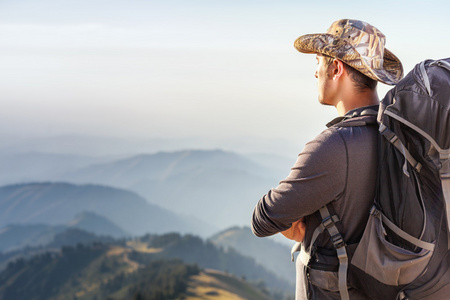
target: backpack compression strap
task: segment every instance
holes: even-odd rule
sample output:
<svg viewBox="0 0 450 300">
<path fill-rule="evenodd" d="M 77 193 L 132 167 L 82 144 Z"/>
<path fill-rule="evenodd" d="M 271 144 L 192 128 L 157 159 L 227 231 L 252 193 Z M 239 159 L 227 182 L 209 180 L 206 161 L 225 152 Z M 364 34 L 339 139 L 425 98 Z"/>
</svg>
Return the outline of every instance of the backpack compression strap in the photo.
<svg viewBox="0 0 450 300">
<path fill-rule="evenodd" d="M 348 292 L 347 283 L 348 257 L 346 249 L 346 245 L 335 223 L 340 221 L 337 215 L 331 216 L 329 210 L 325 204 L 319 211 L 322 218 L 322 222 L 316 229 L 313 234 L 311 241 L 311 247 L 319 235 L 321 233 L 325 230 L 327 230 L 331 238 L 330 238 L 336 250 L 339 262 L 338 277 L 338 283 L 340 295 L 342 300 L 349 300 L 349 296 Z"/>
<path fill-rule="evenodd" d="M 346 249 L 346 245 L 344 241 L 342 236 L 338 230 L 334 221 L 337 216 L 331 216 L 327 206 L 323 206 L 319 211 L 321 215 L 322 219 L 322 224 L 329 233 L 333 244 L 336 249 L 338 259 L 339 259 L 338 279 L 339 281 L 339 289 L 342 300 L 349 300 L 349 296 L 348 292 L 347 283 L 348 258 Z"/>
<path fill-rule="evenodd" d="M 340 221 L 338 215 L 331 215 L 326 205 L 319 210 L 322 220 L 321 224 L 314 230 L 311 240 L 309 250 L 304 249 L 303 243 L 296 243 L 291 251 L 292 261 L 294 261 L 294 252 L 300 251 L 299 257 L 298 257 L 304 266 L 308 266 L 311 258 L 311 249 L 320 234 L 327 230 L 330 235 L 333 244 L 336 250 L 339 262 L 338 277 L 338 285 L 340 294 L 342 300 L 349 300 L 349 296 L 348 292 L 347 283 L 348 258 L 346 249 L 346 245 L 335 223 Z"/>
<path fill-rule="evenodd" d="M 419 173 L 420 173 L 422 166 L 419 162 L 417 162 L 407 149 L 394 132 L 389 129 L 383 124 L 381 124 L 379 128 L 380 133 L 392 144 L 402 153 L 405 158 L 405 162 L 403 167 L 403 171 L 406 176 L 410 177 L 410 175 L 408 171 L 407 170 L 407 162 L 409 162 L 412 167 Z"/>
</svg>

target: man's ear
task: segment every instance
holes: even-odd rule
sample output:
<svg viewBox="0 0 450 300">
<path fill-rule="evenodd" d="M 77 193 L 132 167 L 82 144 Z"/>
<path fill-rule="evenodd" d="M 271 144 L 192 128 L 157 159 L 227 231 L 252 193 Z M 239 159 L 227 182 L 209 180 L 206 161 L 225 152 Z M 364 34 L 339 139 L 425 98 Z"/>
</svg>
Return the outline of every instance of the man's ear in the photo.
<svg viewBox="0 0 450 300">
<path fill-rule="evenodd" d="M 338 79 L 343 75 L 344 71 L 344 63 L 341 61 L 337 59 L 334 59 L 333 62 L 332 77 L 333 80 L 337 80 Z"/>
</svg>

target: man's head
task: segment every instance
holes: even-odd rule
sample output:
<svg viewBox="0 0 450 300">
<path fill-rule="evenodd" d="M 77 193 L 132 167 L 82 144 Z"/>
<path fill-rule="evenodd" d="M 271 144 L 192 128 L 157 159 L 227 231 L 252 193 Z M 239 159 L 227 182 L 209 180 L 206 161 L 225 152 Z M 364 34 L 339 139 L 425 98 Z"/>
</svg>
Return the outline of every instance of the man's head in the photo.
<svg viewBox="0 0 450 300">
<path fill-rule="evenodd" d="M 396 84 L 403 76 L 403 68 L 399 59 L 391 52 L 384 47 L 386 38 L 378 29 L 367 23 L 356 20 L 343 19 L 337 21 L 332 24 L 326 33 L 322 34 L 310 34 L 299 37 L 294 44 L 298 51 L 305 53 L 314 53 L 323 55 L 340 61 L 351 67 L 348 72 L 351 77 L 363 85 L 367 84 L 371 85 L 370 81 L 363 83 L 360 81 L 365 77 L 357 78 L 359 74 L 353 72 L 355 70 L 376 81 L 379 81 L 391 85 Z"/>
</svg>

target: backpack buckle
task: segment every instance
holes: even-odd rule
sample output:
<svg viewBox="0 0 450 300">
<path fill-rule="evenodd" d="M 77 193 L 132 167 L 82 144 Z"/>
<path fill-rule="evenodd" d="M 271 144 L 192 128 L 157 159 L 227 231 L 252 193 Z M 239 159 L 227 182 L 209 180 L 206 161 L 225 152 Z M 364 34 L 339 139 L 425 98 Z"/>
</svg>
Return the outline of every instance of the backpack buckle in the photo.
<svg viewBox="0 0 450 300">
<path fill-rule="evenodd" d="M 327 216 L 326 218 L 322 220 L 322 223 L 325 228 L 326 229 L 327 229 L 333 226 L 334 224 L 333 220 L 332 220 L 331 216 Z"/>
<path fill-rule="evenodd" d="M 344 247 L 345 245 L 345 243 L 341 235 L 339 233 L 332 236 L 331 235 L 331 240 L 336 249 L 339 248 Z"/>
</svg>

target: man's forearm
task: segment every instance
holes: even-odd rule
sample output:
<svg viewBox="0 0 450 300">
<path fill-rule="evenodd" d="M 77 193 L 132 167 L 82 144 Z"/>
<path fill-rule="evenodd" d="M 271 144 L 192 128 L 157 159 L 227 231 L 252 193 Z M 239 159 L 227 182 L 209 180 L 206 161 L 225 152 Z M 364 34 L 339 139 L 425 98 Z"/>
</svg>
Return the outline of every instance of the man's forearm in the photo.
<svg viewBox="0 0 450 300">
<path fill-rule="evenodd" d="M 257 204 L 253 212 L 252 221 L 252 230 L 255 235 L 259 237 L 263 237 L 270 236 L 285 230 L 289 229 L 290 226 L 278 222 L 268 214 L 265 206 L 264 197 Z"/>
</svg>

